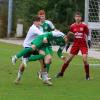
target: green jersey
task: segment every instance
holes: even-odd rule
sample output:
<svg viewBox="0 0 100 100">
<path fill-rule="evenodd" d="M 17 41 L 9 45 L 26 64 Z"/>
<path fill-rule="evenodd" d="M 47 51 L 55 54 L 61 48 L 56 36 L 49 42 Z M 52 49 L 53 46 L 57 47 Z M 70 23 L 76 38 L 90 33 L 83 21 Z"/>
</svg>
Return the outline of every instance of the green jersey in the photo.
<svg viewBox="0 0 100 100">
<path fill-rule="evenodd" d="M 54 30 L 55 28 L 55 27 L 51 21 L 47 20 L 46 20 L 42 23 L 41 27 L 42 25 L 43 31 L 44 32 L 49 32 Z"/>
<path fill-rule="evenodd" d="M 44 48 L 45 47 L 57 45 L 61 47 L 59 48 L 57 54 L 58 52 L 58 56 L 61 57 L 62 55 L 62 51 L 66 44 L 64 38 L 64 34 L 62 32 L 58 31 L 51 31 L 53 32 L 48 32 L 42 35 L 37 36 L 32 42 L 32 44 L 33 44 L 37 47 L 35 48 L 39 48 L 38 49 L 43 47 Z M 48 40 L 48 43 L 43 43 L 43 40 L 46 39 Z"/>
</svg>

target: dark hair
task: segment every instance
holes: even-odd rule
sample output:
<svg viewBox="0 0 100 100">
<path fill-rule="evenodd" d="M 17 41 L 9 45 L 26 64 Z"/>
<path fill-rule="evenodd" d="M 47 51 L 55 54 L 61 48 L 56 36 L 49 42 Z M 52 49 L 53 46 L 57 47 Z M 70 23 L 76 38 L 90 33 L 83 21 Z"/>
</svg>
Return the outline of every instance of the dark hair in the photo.
<svg viewBox="0 0 100 100">
<path fill-rule="evenodd" d="M 36 21 L 40 21 L 41 20 L 39 16 L 33 16 L 33 22 Z"/>
<path fill-rule="evenodd" d="M 82 14 L 78 11 L 74 14 L 74 18 L 77 14 L 78 15 L 82 17 Z"/>
</svg>

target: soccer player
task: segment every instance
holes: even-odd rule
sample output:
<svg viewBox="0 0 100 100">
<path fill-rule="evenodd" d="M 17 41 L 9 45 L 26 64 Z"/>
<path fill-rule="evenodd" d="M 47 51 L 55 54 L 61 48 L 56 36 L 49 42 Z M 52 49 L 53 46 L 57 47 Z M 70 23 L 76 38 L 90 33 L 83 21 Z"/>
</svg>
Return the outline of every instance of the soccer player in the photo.
<svg viewBox="0 0 100 100">
<path fill-rule="evenodd" d="M 41 19 L 41 24 L 43 33 L 44 32 L 49 32 L 54 30 L 55 28 L 55 27 L 51 21 L 46 19 L 46 15 L 44 10 L 40 10 L 39 12 L 38 10 L 38 15 Z"/>
<path fill-rule="evenodd" d="M 41 19 L 41 31 L 45 32 L 49 32 L 55 30 L 55 27 L 51 21 L 46 19 L 46 14 L 44 10 L 39 10 L 38 13 L 38 15 Z M 48 62 L 49 60 L 49 63 L 47 67 L 47 72 L 49 72 L 50 67 L 52 60 L 51 62 L 52 56 L 52 52 L 53 54 L 52 47 L 50 46 L 48 47 L 49 51 L 48 56 L 47 54 L 45 58 Z M 41 69 L 38 73 L 38 76 L 40 80 L 41 78 Z M 50 77 L 50 79 L 51 79 L 51 78 Z"/>
<path fill-rule="evenodd" d="M 31 41 L 37 37 L 38 35 L 45 34 L 39 30 L 41 23 L 40 17 L 36 16 L 34 16 L 33 19 L 33 25 L 30 27 L 26 37 L 24 41 L 23 46 L 25 48 L 29 48 L 31 45 Z M 24 62 L 22 62 L 19 67 L 19 69 L 17 77 L 15 81 L 16 84 L 18 84 L 20 80 L 25 69 L 25 65 L 22 63 Z M 36 52 L 30 52 L 24 55 L 23 54 L 23 59 L 24 59 L 28 58 L 31 54 L 38 54 L 38 52 L 34 51 Z M 40 61 L 41 63 L 42 69 L 44 66 L 44 65 L 42 61 Z"/>
<path fill-rule="evenodd" d="M 63 65 L 62 66 L 61 71 L 56 75 L 57 79 L 58 77 L 62 77 L 63 76 L 66 69 L 69 65 L 69 64 L 71 61 L 75 56 L 76 55 L 78 54 L 79 50 L 81 51 L 84 65 L 85 72 L 85 76 L 86 80 L 89 80 L 90 79 L 89 70 L 89 65 L 87 61 L 88 50 L 87 39 L 87 38 L 89 34 L 89 30 L 86 24 L 82 22 L 82 17 L 80 12 L 76 12 L 74 17 L 75 21 L 75 23 L 73 23 L 70 27 L 70 31 L 74 33 L 75 34 L 75 38 L 72 46 L 70 52 L 69 56 L 67 57 Z"/>
</svg>

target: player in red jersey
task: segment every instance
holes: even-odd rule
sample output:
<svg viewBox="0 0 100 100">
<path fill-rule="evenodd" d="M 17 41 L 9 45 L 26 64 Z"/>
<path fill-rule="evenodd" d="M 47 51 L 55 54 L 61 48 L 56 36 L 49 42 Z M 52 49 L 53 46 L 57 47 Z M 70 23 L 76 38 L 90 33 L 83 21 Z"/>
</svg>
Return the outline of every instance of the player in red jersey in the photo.
<svg viewBox="0 0 100 100">
<path fill-rule="evenodd" d="M 86 24 L 82 22 L 82 17 L 80 13 L 81 12 L 76 12 L 74 17 L 75 19 L 75 23 L 73 23 L 70 27 L 70 31 L 74 33 L 75 37 L 75 38 L 72 45 L 69 56 L 67 57 L 63 65 L 62 66 L 61 71 L 56 75 L 57 79 L 58 77 L 62 77 L 63 76 L 66 69 L 71 61 L 74 57 L 74 56 L 78 54 L 79 51 L 81 51 L 84 65 L 84 67 L 86 75 L 86 80 L 89 80 L 90 79 L 89 70 L 89 65 L 87 61 L 88 50 L 87 39 L 89 34 L 89 30 Z"/>
</svg>

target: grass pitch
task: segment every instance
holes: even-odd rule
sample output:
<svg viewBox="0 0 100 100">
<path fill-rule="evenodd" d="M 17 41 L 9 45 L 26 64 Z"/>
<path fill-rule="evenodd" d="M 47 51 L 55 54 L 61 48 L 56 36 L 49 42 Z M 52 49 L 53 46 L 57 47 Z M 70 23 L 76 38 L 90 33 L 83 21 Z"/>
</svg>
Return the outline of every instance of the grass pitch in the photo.
<svg viewBox="0 0 100 100">
<path fill-rule="evenodd" d="M 82 62 L 82 58 L 80 57 L 75 57 L 73 61 L 71 63 L 69 67 L 66 71 L 64 77 L 62 78 L 57 79 L 54 77 L 56 73 L 60 70 L 60 68 L 63 63 L 57 56 L 56 53 L 54 53 L 51 67 L 50 71 L 50 75 L 52 78 L 53 86 L 47 86 L 42 83 L 38 78 L 37 75 L 37 70 L 38 72 L 40 68 L 40 64 L 37 62 L 30 62 L 24 73 L 20 84 L 18 85 L 16 85 L 13 83 L 16 77 L 18 69 L 18 65 L 20 64 L 20 60 L 18 61 L 17 62 L 15 66 L 12 65 L 10 57 L 20 50 L 21 50 L 22 46 L 15 45 L 3 43 L 0 43 L 0 100 L 100 100 L 100 68 L 98 67 L 90 67 L 90 73 L 93 78 L 92 80 L 88 81 L 85 80 L 85 74 L 83 68 Z M 78 65 L 81 64 L 80 66 Z"/>
</svg>

